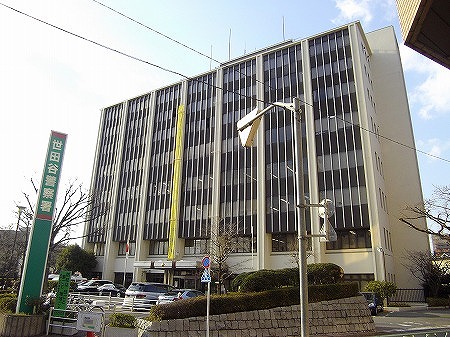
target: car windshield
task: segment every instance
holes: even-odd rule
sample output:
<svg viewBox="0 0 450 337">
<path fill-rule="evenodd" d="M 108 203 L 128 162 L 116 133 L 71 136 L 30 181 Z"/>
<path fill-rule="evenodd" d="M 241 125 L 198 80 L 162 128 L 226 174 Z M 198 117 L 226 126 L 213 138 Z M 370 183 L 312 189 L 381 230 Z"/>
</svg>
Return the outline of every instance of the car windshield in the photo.
<svg viewBox="0 0 450 337">
<path fill-rule="evenodd" d="M 363 293 L 363 294 L 367 301 L 371 301 L 374 300 L 375 294 L 373 293 Z"/>
<path fill-rule="evenodd" d="M 177 295 L 181 292 L 177 291 L 172 290 L 172 291 L 167 292 L 163 295 L 168 296 L 179 296 Z"/>
</svg>

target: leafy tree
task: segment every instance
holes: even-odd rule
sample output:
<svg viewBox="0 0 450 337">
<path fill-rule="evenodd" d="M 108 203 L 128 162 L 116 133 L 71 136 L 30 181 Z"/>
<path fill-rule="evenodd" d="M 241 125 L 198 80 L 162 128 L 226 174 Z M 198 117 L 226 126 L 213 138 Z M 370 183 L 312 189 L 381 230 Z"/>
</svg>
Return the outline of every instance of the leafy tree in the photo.
<svg viewBox="0 0 450 337">
<path fill-rule="evenodd" d="M 450 185 L 437 187 L 436 186 L 431 199 L 425 200 L 423 204 L 418 204 L 414 206 L 409 206 L 405 209 L 404 214 L 399 220 L 416 230 L 428 234 L 438 236 L 441 238 L 450 242 Z M 423 228 L 420 224 L 424 219 L 431 225 L 427 228 Z"/>
<path fill-rule="evenodd" d="M 68 270 L 74 272 L 78 271 L 85 277 L 90 277 L 97 263 L 95 255 L 92 253 L 90 253 L 80 247 L 76 244 L 70 245 L 63 249 L 56 259 L 56 269 L 59 271 L 64 270 Z"/>
<path fill-rule="evenodd" d="M 389 297 L 394 295 L 397 291 L 397 287 L 394 283 L 385 281 L 371 281 L 365 286 L 365 291 L 368 291 L 376 293 L 379 298 L 383 301 Z"/>
<path fill-rule="evenodd" d="M 437 257 L 432 253 L 428 251 L 407 251 L 404 257 L 405 263 L 402 264 L 409 270 L 412 275 L 421 282 L 426 290 L 428 290 L 431 297 L 438 297 L 442 287 L 442 283 L 446 280 L 450 271 L 450 266 L 446 261 L 439 257 Z"/>
</svg>

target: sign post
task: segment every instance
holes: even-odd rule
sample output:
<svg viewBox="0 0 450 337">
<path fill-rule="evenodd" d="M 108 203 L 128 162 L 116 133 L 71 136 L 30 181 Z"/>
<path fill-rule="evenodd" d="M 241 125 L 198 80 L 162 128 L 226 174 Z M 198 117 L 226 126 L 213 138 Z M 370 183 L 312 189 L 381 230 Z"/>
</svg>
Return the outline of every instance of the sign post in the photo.
<svg viewBox="0 0 450 337">
<path fill-rule="evenodd" d="M 210 285 L 211 281 L 210 268 L 210 258 L 209 256 L 205 256 L 202 260 L 202 266 L 205 268 L 201 278 L 201 282 L 203 283 L 207 283 L 207 302 L 206 323 L 206 337 L 209 337 L 209 333 L 210 329 L 209 326 L 210 306 Z"/>
<path fill-rule="evenodd" d="M 50 137 L 39 193 L 34 220 L 30 235 L 23 271 L 17 304 L 16 312 L 33 313 L 33 304 L 30 302 L 40 297 L 44 279 L 54 211 L 57 193 L 67 135 L 56 131 L 52 131 Z"/>
</svg>

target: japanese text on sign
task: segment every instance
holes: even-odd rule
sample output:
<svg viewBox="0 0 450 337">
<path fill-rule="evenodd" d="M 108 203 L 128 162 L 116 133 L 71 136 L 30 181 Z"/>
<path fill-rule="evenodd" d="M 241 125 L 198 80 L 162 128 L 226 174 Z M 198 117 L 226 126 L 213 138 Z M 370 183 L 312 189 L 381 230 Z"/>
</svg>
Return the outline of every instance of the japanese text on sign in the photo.
<svg viewBox="0 0 450 337">
<path fill-rule="evenodd" d="M 64 150 L 66 135 L 52 132 L 46 160 L 44 168 L 43 179 L 38 206 L 38 217 L 49 220 L 52 218 L 56 196 L 62 161 Z"/>
</svg>

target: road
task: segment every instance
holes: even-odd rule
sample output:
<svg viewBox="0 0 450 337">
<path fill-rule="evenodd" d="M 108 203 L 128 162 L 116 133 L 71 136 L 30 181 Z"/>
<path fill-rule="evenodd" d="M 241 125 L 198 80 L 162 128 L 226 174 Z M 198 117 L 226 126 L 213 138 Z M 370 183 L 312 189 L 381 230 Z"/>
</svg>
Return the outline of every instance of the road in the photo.
<svg viewBox="0 0 450 337">
<path fill-rule="evenodd" d="M 380 313 L 379 315 L 374 317 L 374 320 L 378 334 L 382 335 L 412 333 L 417 334 L 421 332 L 443 330 L 448 331 L 448 336 L 450 336 L 450 309 L 422 309 L 424 310 L 408 311 L 388 312 Z M 441 336 L 440 334 L 436 334 L 436 336 Z M 445 336 L 445 332 L 441 335 Z"/>
</svg>

